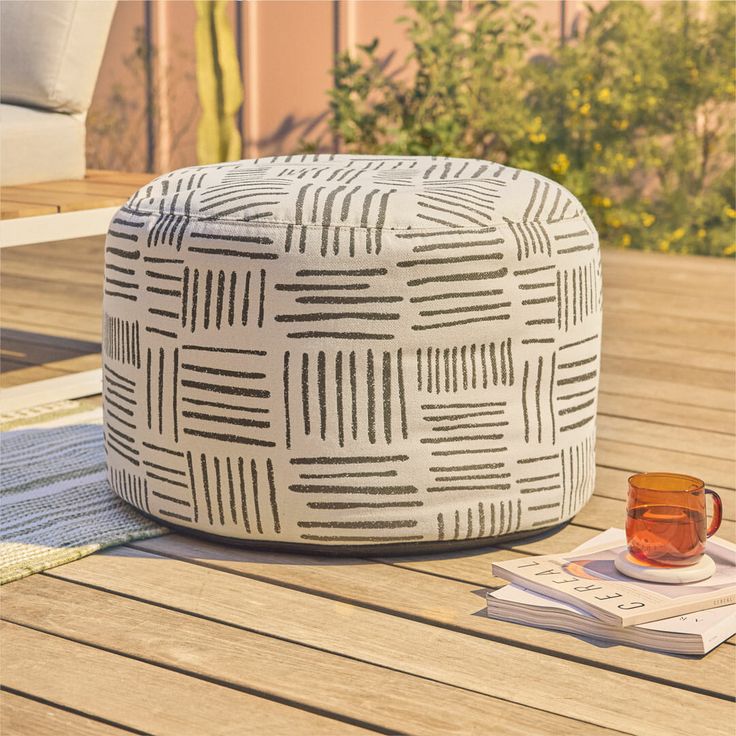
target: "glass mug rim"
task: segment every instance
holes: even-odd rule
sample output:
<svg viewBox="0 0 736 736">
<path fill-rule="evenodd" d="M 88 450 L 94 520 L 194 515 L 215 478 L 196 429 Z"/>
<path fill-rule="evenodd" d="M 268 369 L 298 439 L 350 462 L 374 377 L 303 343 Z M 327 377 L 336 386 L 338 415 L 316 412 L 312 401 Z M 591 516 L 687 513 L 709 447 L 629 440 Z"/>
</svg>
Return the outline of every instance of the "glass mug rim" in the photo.
<svg viewBox="0 0 736 736">
<path fill-rule="evenodd" d="M 629 486 L 637 490 L 658 493 L 697 493 L 705 490 L 705 485 L 704 481 L 696 477 L 685 474 L 666 472 L 644 472 L 642 473 L 636 473 L 628 477 Z M 689 487 L 677 488 L 658 488 L 647 485 L 646 480 L 652 480 L 659 478 L 679 479 L 683 481 L 683 485 L 689 484 Z"/>
</svg>

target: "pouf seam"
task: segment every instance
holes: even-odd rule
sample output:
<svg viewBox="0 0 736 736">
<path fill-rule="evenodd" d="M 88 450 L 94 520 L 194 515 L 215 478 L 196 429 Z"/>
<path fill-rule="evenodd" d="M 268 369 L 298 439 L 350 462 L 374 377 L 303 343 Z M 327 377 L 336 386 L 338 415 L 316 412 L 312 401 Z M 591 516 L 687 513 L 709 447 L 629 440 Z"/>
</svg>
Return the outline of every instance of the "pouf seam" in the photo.
<svg viewBox="0 0 736 736">
<path fill-rule="evenodd" d="M 165 217 L 183 219 L 201 223 L 249 225 L 253 223 L 254 227 L 261 228 L 269 226 L 282 227 L 293 227 L 322 230 L 342 228 L 365 231 L 379 231 L 412 232 L 419 233 L 437 231 L 437 226 L 424 228 L 406 227 L 393 227 L 389 226 L 379 227 L 345 224 L 298 223 L 286 221 L 252 221 L 223 218 L 213 219 L 198 217 L 181 213 L 169 213 L 135 209 L 124 205 L 120 210 L 130 214 L 145 216 Z M 503 222 L 499 222 L 483 226 L 470 226 L 456 225 L 452 229 L 460 231 L 493 231 L 500 227 L 511 228 L 511 226 L 532 223 L 554 224 L 571 222 L 577 219 L 585 219 L 584 213 L 546 223 L 542 220 L 511 220 L 507 219 Z"/>
</svg>

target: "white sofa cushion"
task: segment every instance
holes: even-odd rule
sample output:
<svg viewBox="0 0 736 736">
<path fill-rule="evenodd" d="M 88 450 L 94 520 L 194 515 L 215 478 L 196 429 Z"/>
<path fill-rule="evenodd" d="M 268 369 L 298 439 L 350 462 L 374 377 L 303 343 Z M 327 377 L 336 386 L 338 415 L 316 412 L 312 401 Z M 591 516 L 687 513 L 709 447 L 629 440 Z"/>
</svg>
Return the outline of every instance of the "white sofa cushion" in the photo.
<svg viewBox="0 0 736 736">
<path fill-rule="evenodd" d="M 0 4 L 0 99 L 4 102 L 55 110 L 61 112 L 77 113 L 86 111 L 90 104 L 115 5 L 112 0 L 3 0 Z"/>
<path fill-rule="evenodd" d="M 46 111 L 14 105 L 0 104 L 0 180 L 4 186 L 64 179 L 79 179 L 85 175 L 85 126 L 81 116 Z"/>
<path fill-rule="evenodd" d="M 593 492 L 595 424 L 601 329 L 601 283 L 597 233 L 579 202 L 564 187 L 533 173 L 478 160 L 338 155 L 281 157 L 188 168 L 162 176 L 136 193 L 114 219 L 107 237 L 103 343 L 105 427 L 110 484 L 119 495 L 164 523 L 240 541 L 335 550 L 406 549 L 406 545 L 474 545 L 555 526 L 573 516 Z"/>
</svg>

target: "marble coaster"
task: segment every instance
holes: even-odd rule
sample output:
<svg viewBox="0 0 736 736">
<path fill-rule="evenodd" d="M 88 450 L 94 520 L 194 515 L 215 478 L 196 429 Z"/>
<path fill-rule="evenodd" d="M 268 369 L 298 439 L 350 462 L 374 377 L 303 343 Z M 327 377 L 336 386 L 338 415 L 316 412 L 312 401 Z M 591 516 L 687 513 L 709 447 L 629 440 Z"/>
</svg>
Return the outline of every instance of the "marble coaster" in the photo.
<svg viewBox="0 0 736 736">
<path fill-rule="evenodd" d="M 660 567 L 641 563 L 624 550 L 615 558 L 615 568 L 625 576 L 649 582 L 673 584 L 695 583 L 709 578 L 717 571 L 714 561 L 705 553 L 698 563 L 692 565 L 679 567 Z"/>
</svg>

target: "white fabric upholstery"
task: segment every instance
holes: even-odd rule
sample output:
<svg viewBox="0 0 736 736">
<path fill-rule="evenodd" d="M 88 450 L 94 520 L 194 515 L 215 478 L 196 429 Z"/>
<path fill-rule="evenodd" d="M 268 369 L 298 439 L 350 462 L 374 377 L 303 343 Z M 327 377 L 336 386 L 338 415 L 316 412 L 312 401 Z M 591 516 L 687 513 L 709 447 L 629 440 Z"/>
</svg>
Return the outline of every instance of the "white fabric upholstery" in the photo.
<svg viewBox="0 0 736 736">
<path fill-rule="evenodd" d="M 4 186 L 54 180 L 83 178 L 85 170 L 85 126 L 81 116 L 65 114 L 0 103 L 0 180 Z"/>
<path fill-rule="evenodd" d="M 232 539 L 335 549 L 397 549 L 394 545 L 473 544 L 553 526 L 574 516 L 593 492 L 595 425 L 601 326 L 600 260 L 596 231 L 579 202 L 563 187 L 534 173 L 476 160 L 341 155 L 284 157 L 184 169 L 161 177 L 135 194 L 113 221 L 107 238 L 103 352 L 105 425 L 109 478 L 114 491 L 140 509 L 166 523 Z"/>
<path fill-rule="evenodd" d="M 3 0 L 0 4 L 0 98 L 3 102 L 30 106 L 70 113 L 85 112 L 89 107 L 116 2 L 104 0 Z"/>
</svg>

